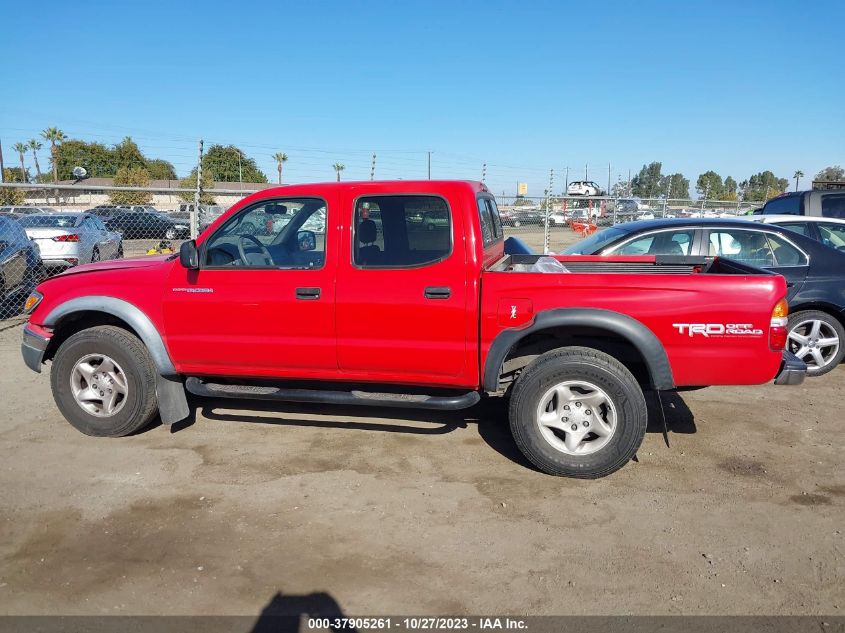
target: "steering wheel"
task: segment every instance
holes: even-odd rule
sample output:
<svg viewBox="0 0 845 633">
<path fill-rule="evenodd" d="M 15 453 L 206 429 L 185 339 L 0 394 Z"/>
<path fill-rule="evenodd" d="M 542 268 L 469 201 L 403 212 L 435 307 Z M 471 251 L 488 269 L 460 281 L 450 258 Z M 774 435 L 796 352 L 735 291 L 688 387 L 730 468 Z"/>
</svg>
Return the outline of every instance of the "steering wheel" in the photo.
<svg viewBox="0 0 845 633">
<path fill-rule="evenodd" d="M 275 264 L 270 253 L 267 249 L 254 235 L 248 234 L 242 234 L 238 236 L 237 244 L 239 255 L 245 266 L 248 262 L 244 241 L 249 239 L 258 247 L 259 251 L 263 258 L 266 265 L 270 266 L 274 266 Z"/>
</svg>

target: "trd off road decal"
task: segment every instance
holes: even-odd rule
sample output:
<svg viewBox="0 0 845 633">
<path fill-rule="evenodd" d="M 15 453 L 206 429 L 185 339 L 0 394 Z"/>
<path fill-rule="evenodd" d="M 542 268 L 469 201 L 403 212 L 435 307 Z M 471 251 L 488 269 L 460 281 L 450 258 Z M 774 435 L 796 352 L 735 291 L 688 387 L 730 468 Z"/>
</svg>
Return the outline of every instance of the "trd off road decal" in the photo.
<svg viewBox="0 0 845 633">
<path fill-rule="evenodd" d="M 672 326 L 678 330 L 679 334 L 693 337 L 696 335 L 701 335 L 707 338 L 714 337 L 753 337 L 762 336 L 764 333 L 762 329 L 754 327 L 753 324 L 729 323 L 725 324 L 721 323 L 673 323 Z"/>
</svg>

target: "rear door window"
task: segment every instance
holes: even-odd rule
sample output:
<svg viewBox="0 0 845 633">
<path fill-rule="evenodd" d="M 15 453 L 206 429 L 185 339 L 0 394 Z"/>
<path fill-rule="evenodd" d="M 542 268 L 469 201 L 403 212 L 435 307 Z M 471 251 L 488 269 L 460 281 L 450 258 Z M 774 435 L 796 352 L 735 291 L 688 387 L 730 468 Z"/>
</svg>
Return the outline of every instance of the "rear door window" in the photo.
<svg viewBox="0 0 845 633">
<path fill-rule="evenodd" d="M 449 208 L 444 198 L 422 195 L 389 195 L 359 198 L 355 208 L 353 246 L 353 263 L 360 268 L 408 268 L 429 265 L 446 259 L 452 252 L 452 222 Z"/>
<path fill-rule="evenodd" d="M 784 223 L 778 222 L 777 225 L 795 232 L 812 238 L 812 232 L 808 222 L 788 222 Z"/>
<path fill-rule="evenodd" d="M 845 195 L 839 194 L 828 194 L 822 196 L 821 206 L 822 208 L 822 216 L 825 217 L 845 219 Z"/>
<path fill-rule="evenodd" d="M 841 250 L 845 250 L 845 225 L 834 223 L 830 223 L 824 222 L 817 225 L 820 235 L 821 242 L 826 245 Z"/>
</svg>

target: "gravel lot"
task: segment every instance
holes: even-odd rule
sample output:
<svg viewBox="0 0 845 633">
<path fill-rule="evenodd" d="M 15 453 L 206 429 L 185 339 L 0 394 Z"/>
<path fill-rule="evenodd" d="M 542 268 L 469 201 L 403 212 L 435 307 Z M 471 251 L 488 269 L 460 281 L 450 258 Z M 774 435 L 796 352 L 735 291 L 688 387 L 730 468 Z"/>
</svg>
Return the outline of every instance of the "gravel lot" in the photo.
<svg viewBox="0 0 845 633">
<path fill-rule="evenodd" d="M 656 425 L 647 436 L 638 459 L 607 479 L 587 482 L 553 478 L 531 469 L 511 441 L 502 404 L 493 398 L 466 412 L 442 413 L 219 401 L 199 401 L 194 422 L 176 430 L 159 426 L 125 439 L 86 438 L 63 421 L 51 399 L 48 376 L 27 371 L 19 357 L 20 319 L 0 322 L 0 614 L 257 614 L 268 605 L 335 604 L 346 614 L 842 614 L 845 604 L 845 512 L 845 469 L 842 462 L 845 366 L 799 387 L 710 388 L 667 398 L 671 447 L 667 449 Z"/>
</svg>

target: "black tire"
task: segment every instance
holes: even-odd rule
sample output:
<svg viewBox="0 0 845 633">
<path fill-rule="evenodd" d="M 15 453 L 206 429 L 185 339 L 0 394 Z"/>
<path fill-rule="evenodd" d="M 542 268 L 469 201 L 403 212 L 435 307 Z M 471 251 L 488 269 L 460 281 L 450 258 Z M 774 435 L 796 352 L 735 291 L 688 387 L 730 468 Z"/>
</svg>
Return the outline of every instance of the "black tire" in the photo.
<svg viewBox="0 0 845 633">
<path fill-rule="evenodd" d="M 157 401 L 155 392 L 156 372 L 151 359 L 143 343 L 131 333 L 115 326 L 97 326 L 76 333 L 63 342 L 55 354 L 51 371 L 51 386 L 55 402 L 66 420 L 84 434 L 92 436 L 120 437 L 134 433 L 148 425 L 157 412 Z M 110 357 L 122 368 L 128 387 L 124 405 L 114 415 L 98 417 L 87 412 L 76 400 L 71 389 L 71 375 L 76 362 L 90 354 L 103 354 Z"/>
<path fill-rule="evenodd" d="M 122 259 L 124 256 L 124 252 L 122 240 L 119 244 L 115 258 L 118 259 Z"/>
<path fill-rule="evenodd" d="M 630 371 L 613 357 L 594 349 L 582 347 L 567 347 L 548 352 L 538 357 L 521 373 L 512 390 L 509 409 L 510 426 L 517 446 L 530 462 L 546 474 L 588 479 L 600 478 L 615 472 L 634 457 L 645 435 L 647 424 L 647 407 L 642 390 Z M 606 444 L 594 452 L 583 455 L 571 454 L 554 447 L 541 433 L 537 410 L 541 398 L 554 385 L 568 380 L 589 382 L 604 391 L 616 410 L 616 425 Z"/>
<path fill-rule="evenodd" d="M 169 228 L 165 231 L 164 235 L 164 239 L 172 240 L 176 239 L 177 235 L 177 230 L 174 228 Z"/>
<path fill-rule="evenodd" d="M 95 247 L 92 251 L 92 255 L 91 262 L 99 262 L 100 260 L 100 254 L 99 249 Z"/>
<path fill-rule="evenodd" d="M 815 377 L 823 375 L 835 369 L 842 361 L 845 356 L 845 329 L 840 321 L 826 312 L 815 310 L 802 310 L 788 316 L 788 329 L 790 338 L 787 344 L 789 351 L 795 353 L 799 351 L 799 347 L 791 337 L 795 333 L 802 333 L 798 330 L 805 331 L 801 324 L 810 321 L 820 321 L 828 328 L 833 331 L 838 339 L 838 350 L 823 366 L 819 367 L 810 354 L 798 355 L 808 363 L 807 377 Z"/>
</svg>

